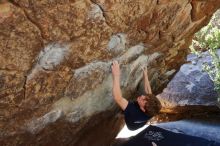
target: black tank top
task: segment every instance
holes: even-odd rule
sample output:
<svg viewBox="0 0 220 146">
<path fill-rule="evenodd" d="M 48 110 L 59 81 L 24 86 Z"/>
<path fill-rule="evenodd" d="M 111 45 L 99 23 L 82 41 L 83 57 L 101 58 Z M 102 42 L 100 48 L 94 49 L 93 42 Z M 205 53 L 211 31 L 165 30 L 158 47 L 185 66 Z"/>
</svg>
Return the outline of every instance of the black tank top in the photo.
<svg viewBox="0 0 220 146">
<path fill-rule="evenodd" d="M 129 101 L 129 102 L 125 110 L 124 109 L 125 121 L 127 126 L 129 130 L 135 130 L 139 128 L 140 128 L 146 124 L 146 123 L 151 117 L 147 115 L 141 110 L 137 102 L 135 101 L 133 102 Z"/>
</svg>

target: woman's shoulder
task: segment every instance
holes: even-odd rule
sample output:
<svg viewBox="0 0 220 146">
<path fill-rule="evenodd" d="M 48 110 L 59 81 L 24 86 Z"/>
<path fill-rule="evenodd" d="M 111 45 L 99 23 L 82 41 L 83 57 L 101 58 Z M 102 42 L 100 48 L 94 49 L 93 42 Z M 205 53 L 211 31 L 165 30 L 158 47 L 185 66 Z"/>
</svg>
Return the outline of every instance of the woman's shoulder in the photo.
<svg viewBox="0 0 220 146">
<path fill-rule="evenodd" d="M 135 101 L 128 101 L 128 104 L 124 111 L 125 112 L 133 111 L 134 109 L 138 108 L 138 103 Z"/>
</svg>

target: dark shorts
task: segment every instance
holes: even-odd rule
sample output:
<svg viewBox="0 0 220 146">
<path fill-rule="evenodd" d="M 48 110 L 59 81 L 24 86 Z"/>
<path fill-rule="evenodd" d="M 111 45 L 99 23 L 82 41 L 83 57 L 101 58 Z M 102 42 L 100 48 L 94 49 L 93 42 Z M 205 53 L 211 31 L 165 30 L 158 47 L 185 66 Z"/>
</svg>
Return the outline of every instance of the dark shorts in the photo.
<svg viewBox="0 0 220 146">
<path fill-rule="evenodd" d="M 193 136 L 186 135 L 181 133 L 175 133 L 155 126 L 150 126 L 137 135 L 131 138 L 121 146 L 152 146 L 152 142 L 153 142 L 158 146 L 220 146 L 220 144 L 216 142 Z"/>
</svg>

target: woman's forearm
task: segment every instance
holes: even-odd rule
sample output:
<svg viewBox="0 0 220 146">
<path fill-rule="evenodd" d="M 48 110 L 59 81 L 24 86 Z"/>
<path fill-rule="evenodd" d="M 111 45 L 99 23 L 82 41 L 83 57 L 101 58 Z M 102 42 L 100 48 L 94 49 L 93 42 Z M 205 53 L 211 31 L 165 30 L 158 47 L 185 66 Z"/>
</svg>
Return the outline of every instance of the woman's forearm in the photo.
<svg viewBox="0 0 220 146">
<path fill-rule="evenodd" d="M 144 82 L 145 92 L 148 94 L 152 94 L 151 86 L 149 80 L 148 75 L 145 71 L 144 76 Z"/>
<path fill-rule="evenodd" d="M 112 66 L 113 83 L 113 88 L 112 90 L 115 102 L 120 106 L 122 110 L 125 110 L 126 106 L 127 108 L 128 102 L 124 97 L 123 99 L 120 86 L 120 67 L 117 61 L 113 61 Z"/>
<path fill-rule="evenodd" d="M 113 95 L 115 100 L 117 101 L 121 99 L 122 97 L 122 95 L 120 85 L 120 76 L 114 76 L 113 79 Z"/>
</svg>

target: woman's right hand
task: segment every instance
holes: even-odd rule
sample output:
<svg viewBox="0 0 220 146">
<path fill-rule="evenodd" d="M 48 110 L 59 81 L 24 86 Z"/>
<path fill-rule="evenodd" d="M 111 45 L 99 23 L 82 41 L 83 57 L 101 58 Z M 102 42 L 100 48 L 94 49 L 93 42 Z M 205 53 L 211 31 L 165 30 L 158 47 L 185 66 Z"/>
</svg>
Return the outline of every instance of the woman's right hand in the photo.
<svg viewBox="0 0 220 146">
<path fill-rule="evenodd" d="M 141 67 L 141 68 L 143 72 L 144 77 L 148 77 L 148 71 L 147 67 Z"/>
<path fill-rule="evenodd" d="M 112 69 L 112 73 L 113 77 L 118 76 L 120 76 L 120 67 L 118 61 L 114 60 L 111 67 Z"/>
</svg>

